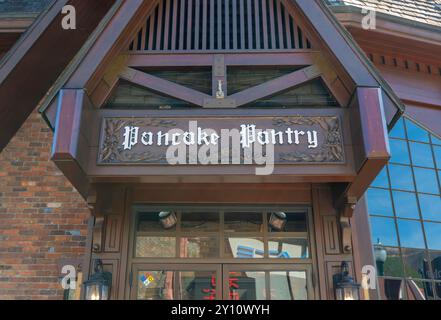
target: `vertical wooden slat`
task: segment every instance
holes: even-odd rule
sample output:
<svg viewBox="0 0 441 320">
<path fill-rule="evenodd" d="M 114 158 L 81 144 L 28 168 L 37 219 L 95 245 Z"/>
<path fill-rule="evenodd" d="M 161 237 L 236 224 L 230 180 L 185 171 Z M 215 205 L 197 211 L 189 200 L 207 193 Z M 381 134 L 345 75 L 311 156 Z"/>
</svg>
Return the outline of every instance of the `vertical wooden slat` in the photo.
<svg viewBox="0 0 441 320">
<path fill-rule="evenodd" d="M 200 49 L 199 45 L 200 34 L 200 0 L 195 0 L 195 19 L 194 24 L 195 28 L 194 33 L 195 31 L 195 40 L 194 47 L 197 51 L 198 50 Z"/>
<path fill-rule="evenodd" d="M 177 4 L 178 6 L 178 0 L 173 0 L 173 4 L 172 21 L 172 39 L 171 50 L 176 50 L 176 45 L 177 47 L 176 40 L 177 33 L 178 15 L 178 9 Z"/>
<path fill-rule="evenodd" d="M 158 16 L 157 22 L 158 20 L 157 26 L 156 45 L 156 50 L 161 50 L 161 40 L 163 32 L 162 27 L 162 23 L 163 9 L 164 11 L 163 5 L 163 1 L 160 1 L 159 5 Z"/>
<path fill-rule="evenodd" d="M 225 49 L 230 49 L 230 9 L 229 11 L 230 0 L 224 0 L 225 4 L 225 45 Z"/>
<path fill-rule="evenodd" d="M 222 49 L 222 26 L 223 26 L 222 19 L 222 1 L 217 0 L 217 42 L 218 44 L 217 49 Z"/>
<path fill-rule="evenodd" d="M 287 43 L 287 48 L 290 49 L 292 48 L 291 34 L 290 23 L 290 16 L 288 11 L 284 6 L 285 16 L 285 31 Z"/>
<path fill-rule="evenodd" d="M 269 8 L 270 26 L 271 44 L 271 48 L 274 49 L 276 48 L 276 43 L 275 26 L 275 22 L 274 4 L 273 0 L 269 0 Z"/>
<path fill-rule="evenodd" d="M 179 11 L 180 16 L 180 20 L 179 25 L 180 25 L 179 34 L 179 50 L 183 50 L 184 44 L 184 31 L 185 25 L 184 27 L 185 17 L 185 11 L 186 5 L 185 0 L 181 0 L 180 7 L 180 13 Z"/>
<path fill-rule="evenodd" d="M 277 0 L 277 11 L 278 29 L 279 43 L 279 47 L 280 49 L 284 49 L 285 48 L 284 37 L 283 26 L 281 5 L 281 1 L 279 0 Z"/>
<path fill-rule="evenodd" d="M 134 51 L 138 51 L 139 50 L 138 45 L 139 43 L 138 39 L 139 41 L 139 34 L 141 31 L 141 30 L 137 32 L 135 36 L 134 41 L 133 40 L 134 46 L 133 44 Z"/>
<path fill-rule="evenodd" d="M 192 48 L 192 40 L 193 32 L 192 28 L 193 24 L 192 22 L 193 10 L 193 0 L 188 0 L 187 11 L 187 31 L 186 29 L 187 35 L 187 44 L 186 48 L 187 50 L 191 50 Z"/>
<path fill-rule="evenodd" d="M 252 49 L 253 47 L 253 33 L 252 14 L 253 16 L 252 9 L 252 4 L 251 6 L 252 0 L 247 0 L 247 21 L 248 39 L 248 49 Z"/>
<path fill-rule="evenodd" d="M 203 12 L 202 17 L 203 15 L 202 24 L 202 50 L 206 50 L 207 48 L 207 26 L 208 28 L 207 21 L 207 14 L 208 9 L 207 2 L 209 0 L 201 0 L 203 1 L 203 5 L 202 8 Z"/>
<path fill-rule="evenodd" d="M 215 31 L 214 33 L 214 7 L 215 5 L 214 0 L 210 0 L 210 49 L 214 50 L 214 41 L 215 43 L 214 35 Z"/>
<path fill-rule="evenodd" d="M 245 38 L 245 19 L 244 14 L 245 16 L 244 1 L 246 0 L 240 0 L 240 37 L 241 41 L 240 48 L 242 49 L 246 49 Z"/>
<path fill-rule="evenodd" d="M 268 0 L 261 0 L 262 2 L 262 31 L 263 35 L 264 49 L 268 49 L 269 44 L 267 22 L 267 6 L 266 1 Z"/>
<path fill-rule="evenodd" d="M 155 9 L 150 18 L 149 36 L 148 49 L 149 51 L 153 50 L 154 31 L 154 26 L 156 14 L 156 10 Z"/>
<path fill-rule="evenodd" d="M 166 0 L 166 4 L 165 8 L 166 12 L 165 17 L 164 39 L 164 50 L 169 50 L 168 44 L 169 42 L 169 34 L 170 16 L 170 1 L 172 0 Z"/>
<path fill-rule="evenodd" d="M 140 50 L 144 51 L 145 49 L 146 51 L 146 40 L 147 24 L 147 19 L 145 23 L 143 26 L 142 30 L 141 43 Z"/>
<path fill-rule="evenodd" d="M 233 28 L 233 48 L 235 51 L 238 47 L 237 42 L 237 0 L 232 0 L 232 10 Z"/>
<path fill-rule="evenodd" d="M 259 7 L 260 9 L 260 4 L 259 0 L 254 0 L 255 12 L 254 11 L 255 21 L 255 31 L 256 45 L 256 49 L 260 49 L 261 48 L 260 43 L 260 35 L 261 37 L 260 30 L 260 12 Z"/>
<path fill-rule="evenodd" d="M 295 17 L 292 17 L 293 26 L 293 30 L 294 42 L 295 49 L 299 49 L 299 45 L 298 30 L 298 26 Z"/>
</svg>

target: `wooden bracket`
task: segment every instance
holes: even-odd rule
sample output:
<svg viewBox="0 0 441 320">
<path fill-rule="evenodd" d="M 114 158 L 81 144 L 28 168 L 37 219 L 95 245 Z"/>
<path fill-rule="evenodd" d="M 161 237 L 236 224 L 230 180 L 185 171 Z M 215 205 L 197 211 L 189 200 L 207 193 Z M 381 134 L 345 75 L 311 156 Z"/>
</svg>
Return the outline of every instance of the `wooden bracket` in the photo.
<svg viewBox="0 0 441 320">
<path fill-rule="evenodd" d="M 354 210 L 357 202 L 357 199 L 353 197 L 348 197 L 339 211 L 340 213 L 339 219 L 341 231 L 342 248 L 344 253 L 352 253 L 352 232 L 350 223 L 350 219 L 353 215 Z"/>
<path fill-rule="evenodd" d="M 95 221 L 93 229 L 93 241 L 92 250 L 94 253 L 98 253 L 102 251 L 103 232 L 104 222 L 104 217 L 95 217 Z"/>
</svg>

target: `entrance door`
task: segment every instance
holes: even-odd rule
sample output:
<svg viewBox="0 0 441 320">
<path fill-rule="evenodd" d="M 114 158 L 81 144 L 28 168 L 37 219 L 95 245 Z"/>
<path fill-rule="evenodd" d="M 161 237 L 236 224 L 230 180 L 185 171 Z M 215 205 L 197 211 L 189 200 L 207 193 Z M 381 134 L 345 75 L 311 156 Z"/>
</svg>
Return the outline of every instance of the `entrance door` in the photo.
<svg viewBox="0 0 441 320">
<path fill-rule="evenodd" d="M 282 264 L 278 265 L 242 264 L 197 264 L 179 265 L 175 264 L 169 265 L 150 264 L 146 265 L 134 265 L 131 298 L 145 300 L 278 300 L 302 300 L 313 299 L 313 295 L 310 266 L 305 265 L 290 265 Z"/>
</svg>

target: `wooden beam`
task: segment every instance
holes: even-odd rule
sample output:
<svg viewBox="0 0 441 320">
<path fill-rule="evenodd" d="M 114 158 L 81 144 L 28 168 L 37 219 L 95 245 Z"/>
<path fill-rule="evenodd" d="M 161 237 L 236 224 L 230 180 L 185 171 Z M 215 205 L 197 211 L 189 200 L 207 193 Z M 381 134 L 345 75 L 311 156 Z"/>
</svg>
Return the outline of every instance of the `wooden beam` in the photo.
<svg viewBox="0 0 441 320">
<path fill-rule="evenodd" d="M 270 96 L 282 91 L 295 87 L 304 83 L 320 77 L 321 75 L 316 66 L 311 66 L 306 68 L 302 69 L 253 87 L 242 91 L 232 95 L 228 98 L 234 99 L 236 102 L 236 106 L 239 106 L 247 104 L 256 100 Z"/>
<path fill-rule="evenodd" d="M 160 93 L 191 103 L 198 106 L 204 106 L 204 99 L 211 99 L 211 96 L 203 93 L 169 81 L 163 79 L 158 77 L 153 76 L 131 68 L 125 68 L 119 75 L 120 78 L 141 86 Z"/>
</svg>

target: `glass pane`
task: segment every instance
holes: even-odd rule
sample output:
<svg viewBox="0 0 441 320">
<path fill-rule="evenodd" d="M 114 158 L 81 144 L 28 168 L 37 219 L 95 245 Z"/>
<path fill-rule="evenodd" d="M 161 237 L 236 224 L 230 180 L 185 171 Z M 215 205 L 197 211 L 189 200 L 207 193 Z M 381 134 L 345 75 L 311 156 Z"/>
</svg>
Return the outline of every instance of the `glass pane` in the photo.
<svg viewBox="0 0 441 320">
<path fill-rule="evenodd" d="M 394 126 L 389 135 L 392 138 L 397 138 L 406 139 L 406 137 L 404 129 L 404 123 L 403 119 L 401 119 L 397 121 L 397 122 Z"/>
<path fill-rule="evenodd" d="M 385 250 L 385 254 L 378 254 L 376 250 L 373 251 L 376 255 L 376 261 L 378 276 L 404 277 L 404 273 L 402 261 L 399 248 L 384 247 L 381 249 Z"/>
<path fill-rule="evenodd" d="M 424 240 L 421 223 L 418 221 L 414 221 L 398 219 L 397 221 L 400 238 L 401 246 L 411 248 L 425 248 Z"/>
<path fill-rule="evenodd" d="M 243 259 L 264 258 L 264 247 L 263 238 L 250 238 L 230 237 L 225 238 L 225 256 L 228 258 L 239 258 Z"/>
<path fill-rule="evenodd" d="M 437 145 L 441 145 L 441 139 L 440 139 L 433 135 L 431 135 L 432 143 Z"/>
<path fill-rule="evenodd" d="M 390 142 L 391 154 L 391 158 L 390 162 L 392 163 L 396 163 L 409 165 L 410 163 L 409 153 L 408 148 L 407 142 L 402 140 L 397 140 L 391 139 Z"/>
<path fill-rule="evenodd" d="M 225 215 L 225 220 L 224 224 L 225 232 L 263 232 L 263 213 L 255 213 L 233 212 L 226 212 Z"/>
<path fill-rule="evenodd" d="M 372 239 L 378 239 L 383 245 L 390 246 L 398 246 L 398 244 L 396 232 L 394 219 L 388 218 L 375 217 L 371 217 L 371 225 Z"/>
<path fill-rule="evenodd" d="M 428 220 L 430 220 L 441 221 L 441 196 L 427 195 L 423 194 L 419 194 L 418 197 L 419 197 L 420 205 L 421 210 L 423 219 Z"/>
<path fill-rule="evenodd" d="M 406 249 L 402 249 L 402 253 L 404 264 L 406 276 L 415 279 L 430 279 L 430 269 L 428 259 L 425 250 Z"/>
<path fill-rule="evenodd" d="M 385 167 L 376 178 L 371 185 L 372 187 L 389 188 L 389 180 L 387 170 L 387 168 Z"/>
<path fill-rule="evenodd" d="M 182 215 L 182 231 L 203 232 L 215 232 L 219 230 L 219 213 L 209 213 L 203 212 L 197 213 L 183 212 Z"/>
<path fill-rule="evenodd" d="M 179 271 L 178 274 L 178 280 L 175 285 L 178 289 L 179 295 L 178 300 L 216 300 L 216 271 Z"/>
<path fill-rule="evenodd" d="M 229 287 L 229 300 L 266 300 L 266 293 L 265 272 L 261 271 L 234 271 L 230 272 L 228 281 Z"/>
<path fill-rule="evenodd" d="M 271 300 L 308 300 L 307 283 L 307 275 L 305 271 L 275 271 L 270 273 L 270 284 Z"/>
<path fill-rule="evenodd" d="M 414 168 L 415 177 L 416 183 L 416 185 L 418 192 L 437 194 L 441 193 L 440 192 L 437 180 L 437 178 L 435 170 L 426 169 L 420 168 Z"/>
<path fill-rule="evenodd" d="M 391 165 L 389 165 L 389 170 L 391 182 L 391 186 L 393 189 L 397 189 L 410 191 L 414 191 L 414 187 L 411 168 L 407 166 Z"/>
<path fill-rule="evenodd" d="M 138 272 L 137 281 L 138 286 L 137 297 L 138 300 L 174 300 L 174 271 L 142 271 Z"/>
<path fill-rule="evenodd" d="M 136 257 L 166 258 L 175 257 L 176 255 L 176 237 L 170 237 L 140 236 L 136 238 Z"/>
<path fill-rule="evenodd" d="M 308 241 L 307 239 L 295 238 L 270 238 L 269 241 L 269 258 L 290 259 L 297 258 L 304 259 L 309 259 Z"/>
<path fill-rule="evenodd" d="M 390 195 L 390 190 L 378 189 L 370 188 L 367 193 L 368 206 L 368 210 L 370 214 L 376 215 L 380 215 L 393 216 L 393 212 L 391 200 Z"/>
<path fill-rule="evenodd" d="M 180 237 L 180 258 L 214 258 L 219 257 L 219 242 L 218 237 Z"/>
<path fill-rule="evenodd" d="M 428 243 L 428 248 L 434 250 L 441 250 L 441 223 L 435 223 L 425 222 L 424 225 L 426 234 L 426 238 Z"/>
<path fill-rule="evenodd" d="M 397 191 L 393 191 L 393 196 L 396 215 L 403 218 L 412 218 L 419 219 L 419 213 L 416 196 L 414 193 L 405 192 Z"/>
<path fill-rule="evenodd" d="M 166 231 L 163 227 L 159 219 L 159 212 L 147 212 L 145 213 L 140 213 L 138 216 L 138 220 L 137 231 L 140 232 L 153 232 Z M 167 230 L 168 231 L 175 230 L 176 226 L 172 228 Z"/>
<path fill-rule="evenodd" d="M 408 139 L 411 140 L 422 142 L 429 142 L 429 136 L 428 132 L 408 119 L 406 119 L 406 123 L 407 133 Z"/>
<path fill-rule="evenodd" d="M 433 275 L 433 278 L 436 280 L 441 281 L 441 251 L 431 251 L 430 254 L 431 263 Z"/>
<path fill-rule="evenodd" d="M 413 165 L 418 166 L 432 168 L 434 168 L 434 164 L 432 150 L 431 146 L 427 144 L 418 143 L 414 142 L 410 142 L 409 145 L 410 145 L 410 149 L 412 160 Z"/>
<path fill-rule="evenodd" d="M 410 300 L 432 300 L 434 299 L 434 295 L 432 283 L 425 281 L 416 280 L 412 279 L 408 279 L 407 281 L 406 279 L 407 287 L 407 299 Z"/>
<path fill-rule="evenodd" d="M 285 213 L 286 215 L 286 223 L 284 228 L 282 232 L 307 232 L 307 214 L 305 213 Z M 274 229 L 269 226 L 268 231 L 271 232 L 280 232 Z M 271 217 L 271 212 L 269 212 L 267 216 L 268 221 L 268 223 Z"/>
<path fill-rule="evenodd" d="M 405 284 L 404 280 L 400 279 L 391 279 L 383 278 L 379 277 L 378 280 L 381 300 L 402 300 L 406 297 L 404 295 L 405 293 Z"/>
<path fill-rule="evenodd" d="M 439 146 L 433 146 L 437 168 L 441 168 L 441 147 Z"/>
</svg>

